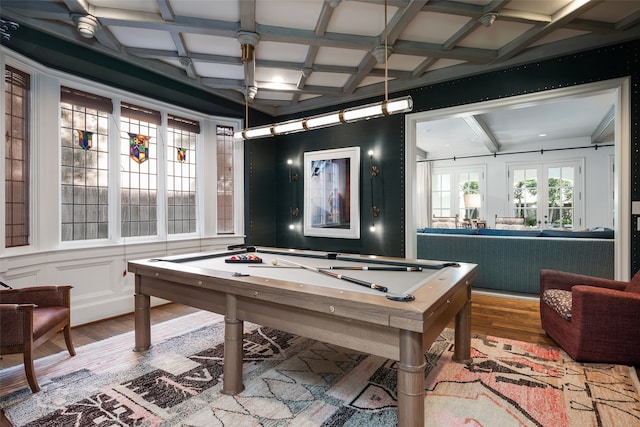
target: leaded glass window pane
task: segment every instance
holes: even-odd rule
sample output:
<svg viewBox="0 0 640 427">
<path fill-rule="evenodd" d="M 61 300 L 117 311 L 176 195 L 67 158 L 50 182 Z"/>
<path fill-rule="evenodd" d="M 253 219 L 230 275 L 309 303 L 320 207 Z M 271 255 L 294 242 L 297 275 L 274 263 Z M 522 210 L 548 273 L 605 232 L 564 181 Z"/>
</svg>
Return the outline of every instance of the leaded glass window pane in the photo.
<svg viewBox="0 0 640 427">
<path fill-rule="evenodd" d="M 77 91 L 80 95 L 73 97 L 68 97 L 68 88 L 62 88 L 61 99 L 61 241 L 107 239 L 109 235 L 108 198 L 109 194 L 108 177 L 108 123 L 109 112 L 91 108 L 94 99 L 92 95 Z M 109 109 L 109 104 L 105 102 L 105 110 Z"/>
</svg>

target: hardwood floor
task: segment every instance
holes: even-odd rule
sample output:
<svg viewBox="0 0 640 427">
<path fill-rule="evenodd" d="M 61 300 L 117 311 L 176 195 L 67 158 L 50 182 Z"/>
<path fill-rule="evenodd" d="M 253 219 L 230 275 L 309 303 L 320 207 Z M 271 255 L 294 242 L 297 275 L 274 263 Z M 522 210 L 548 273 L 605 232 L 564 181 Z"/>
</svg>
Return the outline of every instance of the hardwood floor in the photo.
<svg viewBox="0 0 640 427">
<path fill-rule="evenodd" d="M 473 294 L 472 301 L 472 332 L 546 345 L 555 346 L 554 342 L 545 334 L 540 325 L 539 306 L 537 301 Z M 72 328 L 72 339 L 76 348 L 119 334 L 134 330 L 134 322 L 133 313 L 113 318 Z M 172 303 L 154 307 L 151 311 L 151 323 L 155 324 L 191 313 L 198 310 L 187 306 Z M 60 332 L 52 339 L 35 350 L 35 357 L 38 358 L 66 350 L 63 336 Z M 22 354 L 3 356 L 0 360 L 0 369 L 5 368 L 22 363 Z"/>
<path fill-rule="evenodd" d="M 542 329 L 539 312 L 539 302 L 536 300 L 501 297 L 485 295 L 472 294 L 472 332 L 512 339 L 549 346 L 558 346 Z"/>
</svg>

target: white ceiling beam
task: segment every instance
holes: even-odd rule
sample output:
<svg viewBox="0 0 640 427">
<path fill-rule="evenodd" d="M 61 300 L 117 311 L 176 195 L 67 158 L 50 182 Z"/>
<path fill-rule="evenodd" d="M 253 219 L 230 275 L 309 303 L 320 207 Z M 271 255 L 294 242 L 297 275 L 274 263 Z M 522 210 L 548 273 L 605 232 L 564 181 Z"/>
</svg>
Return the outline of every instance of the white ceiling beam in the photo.
<svg viewBox="0 0 640 427">
<path fill-rule="evenodd" d="M 169 0 L 156 0 L 156 4 L 158 5 L 162 19 L 168 22 L 173 21 L 175 15 L 171 6 L 169 2 Z"/>
<path fill-rule="evenodd" d="M 592 8 L 603 0 L 594 0 L 586 2 L 583 0 L 575 0 L 563 8 L 551 17 L 551 22 L 544 25 L 534 27 L 512 41 L 499 50 L 499 60 L 509 59 L 518 54 L 535 42 L 566 24 L 574 19 L 582 13 Z"/>
<path fill-rule="evenodd" d="M 591 142 L 595 144 L 598 143 L 605 142 L 605 139 L 610 136 L 614 133 L 615 117 L 615 108 L 616 107 L 612 106 L 605 116 L 595 129 L 591 136 Z"/>
<path fill-rule="evenodd" d="M 447 40 L 442 45 L 443 50 L 447 51 L 453 49 L 459 42 L 465 38 L 481 25 L 480 18 L 487 13 L 496 13 L 510 0 L 495 0 L 482 10 L 482 15 L 475 17 L 472 19 Z"/>
<path fill-rule="evenodd" d="M 90 6 L 87 1 L 83 0 L 64 0 L 64 3 L 67 7 L 71 13 L 90 14 Z"/>
<path fill-rule="evenodd" d="M 255 4 L 255 0 L 241 0 L 239 5 L 240 9 L 240 26 L 239 30 L 244 31 L 255 33 L 257 32 L 255 16 L 256 5 Z"/>
<path fill-rule="evenodd" d="M 475 116 L 471 115 L 469 116 L 463 116 L 462 118 L 473 132 L 478 136 L 481 141 L 489 151 L 491 153 L 496 153 L 500 151 L 500 145 L 497 139 L 488 125 L 479 114 Z"/>
</svg>

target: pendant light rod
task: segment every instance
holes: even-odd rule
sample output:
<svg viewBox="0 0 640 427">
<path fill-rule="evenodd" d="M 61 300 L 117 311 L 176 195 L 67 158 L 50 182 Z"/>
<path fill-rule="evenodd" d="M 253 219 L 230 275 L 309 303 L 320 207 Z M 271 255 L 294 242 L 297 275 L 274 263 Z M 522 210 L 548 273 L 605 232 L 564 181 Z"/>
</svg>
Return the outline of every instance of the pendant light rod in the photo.
<svg viewBox="0 0 640 427">
<path fill-rule="evenodd" d="M 247 79 L 248 71 L 248 61 L 244 61 L 244 48 L 243 51 L 243 59 L 245 74 L 245 122 L 246 126 L 248 126 L 249 120 L 249 109 L 248 102 L 249 98 L 248 85 L 248 77 Z"/>
<path fill-rule="evenodd" d="M 384 58 L 385 72 L 384 101 L 344 109 L 329 113 L 267 125 L 243 129 L 234 133 L 234 139 L 239 140 L 255 139 L 279 135 L 283 135 L 311 130 L 342 124 L 349 123 L 402 113 L 410 112 L 413 108 L 413 102 L 411 96 L 407 96 L 390 100 L 388 98 L 388 47 L 387 8 L 387 0 L 385 0 L 384 9 Z M 246 103 L 245 119 L 248 124 L 248 103 Z"/>
<path fill-rule="evenodd" d="M 385 0 L 384 9 L 384 43 L 385 73 L 385 101 L 388 101 L 388 55 L 389 57 L 388 50 L 388 38 L 387 15 L 387 0 Z"/>
</svg>

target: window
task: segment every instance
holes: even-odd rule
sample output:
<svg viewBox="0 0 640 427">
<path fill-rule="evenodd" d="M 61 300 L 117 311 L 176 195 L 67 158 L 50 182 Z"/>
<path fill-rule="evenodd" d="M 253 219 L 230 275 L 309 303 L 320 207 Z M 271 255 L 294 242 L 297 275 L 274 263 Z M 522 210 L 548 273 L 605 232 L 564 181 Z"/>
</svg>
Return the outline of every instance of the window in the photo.
<svg viewBox="0 0 640 427">
<path fill-rule="evenodd" d="M 30 194 L 29 190 L 30 160 L 29 149 L 30 143 L 29 132 L 30 110 L 30 75 L 7 65 L 5 71 L 5 223 L 5 248 L 29 245 L 30 233 L 30 215 L 29 206 Z"/>
<path fill-rule="evenodd" d="M 241 120 L 207 115 L 139 96 L 57 73 L 50 75 L 45 67 L 2 52 L 4 126 L 5 142 L 0 154 L 5 156 L 1 174 L 4 178 L 1 207 L 6 226 L 0 236 L 5 242 L 4 252 L 11 256 L 42 251 L 71 250 L 133 243 L 154 246 L 161 238 L 167 241 L 165 249 L 174 245 L 181 250 L 202 246 L 203 238 L 211 238 L 215 243 L 236 240 L 243 230 L 242 169 L 243 145 L 233 141 L 233 131 L 241 125 Z"/>
<path fill-rule="evenodd" d="M 217 146 L 217 226 L 218 234 L 230 234 L 234 233 L 234 181 L 233 128 L 228 126 L 216 126 Z"/>
<path fill-rule="evenodd" d="M 122 102 L 121 107 L 121 210 L 121 237 L 146 236 L 158 235 L 157 212 L 157 195 L 158 187 L 157 177 L 158 157 L 157 134 L 161 119 L 160 112 Z"/>
<path fill-rule="evenodd" d="M 432 186 L 431 190 L 432 200 L 432 215 L 437 216 L 450 217 L 458 214 L 459 218 L 478 218 L 482 217 L 481 210 L 481 203 L 483 191 L 485 187 L 484 177 L 485 177 L 484 167 L 479 167 L 452 168 L 434 168 L 432 176 Z M 472 194 L 479 194 L 477 198 L 468 196 Z"/>
<path fill-rule="evenodd" d="M 432 214 L 436 216 L 448 217 L 452 216 L 452 206 L 451 202 L 452 190 L 452 174 L 448 173 L 440 173 L 434 172 L 432 184 Z"/>
<path fill-rule="evenodd" d="M 546 166 L 545 169 L 547 180 L 547 206 L 548 212 L 547 216 L 549 221 L 553 227 L 574 227 L 575 212 L 574 191 L 575 184 L 576 168 L 572 166 L 559 166 Z"/>
<path fill-rule="evenodd" d="M 197 138 L 201 128 L 197 121 L 169 115 L 168 122 L 167 164 L 168 172 L 167 192 L 168 202 L 167 206 L 168 214 L 168 234 L 192 233 L 196 231 L 197 222 L 196 211 L 196 161 L 198 157 L 196 149 Z"/>
<path fill-rule="evenodd" d="M 480 183 L 482 172 L 471 170 L 472 171 L 462 170 L 457 175 L 458 186 L 457 184 L 458 210 L 459 218 L 479 218 L 479 210 L 481 207 Z"/>
<path fill-rule="evenodd" d="M 575 160 L 540 164 L 529 164 L 509 165 L 508 170 L 510 186 L 509 203 L 513 216 L 524 217 L 527 225 L 534 227 L 571 228 L 582 225 L 582 202 L 581 198 L 583 161 Z"/>
<path fill-rule="evenodd" d="M 109 165 L 108 120 L 114 109 L 110 99 L 62 86 L 61 94 L 61 241 L 96 239 L 107 239 L 109 235 Z"/>
<path fill-rule="evenodd" d="M 514 169 L 511 175 L 513 179 L 512 184 L 512 192 L 510 196 L 512 207 L 510 216 L 526 218 L 526 224 L 532 226 L 537 226 L 538 222 L 537 218 L 538 200 L 538 181 L 539 172 L 536 167 L 526 167 L 521 169 Z"/>
<path fill-rule="evenodd" d="M 111 227 L 109 212 L 109 198 L 120 198 L 120 237 L 155 236 L 162 234 L 182 234 L 198 232 L 196 162 L 198 158 L 197 143 L 201 129 L 198 121 L 171 114 L 167 115 L 166 138 L 161 135 L 161 112 L 124 102 L 121 106 L 119 166 L 111 166 L 109 144 L 109 125 L 113 111 L 112 99 L 61 86 L 61 219 L 62 241 L 97 239 L 109 239 Z M 110 174 L 118 167 L 122 186 L 115 194 L 109 188 Z M 159 168 L 162 175 L 166 171 L 166 185 L 159 186 L 164 195 L 158 200 L 158 161 L 166 162 L 166 167 Z M 166 208 L 166 228 L 158 230 L 158 210 Z M 162 149 L 157 142 L 158 138 L 168 141 Z"/>
</svg>

